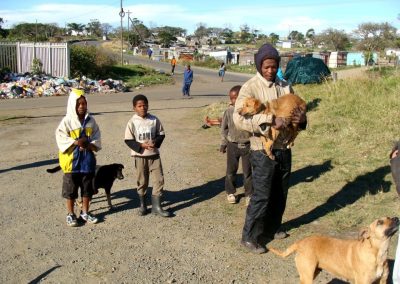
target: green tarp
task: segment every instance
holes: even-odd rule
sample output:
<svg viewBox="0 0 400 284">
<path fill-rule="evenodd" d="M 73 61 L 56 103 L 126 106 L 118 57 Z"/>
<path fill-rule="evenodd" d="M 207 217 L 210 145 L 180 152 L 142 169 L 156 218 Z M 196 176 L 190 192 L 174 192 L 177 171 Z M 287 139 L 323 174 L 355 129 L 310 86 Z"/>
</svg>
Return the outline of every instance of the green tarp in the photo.
<svg viewBox="0 0 400 284">
<path fill-rule="evenodd" d="M 308 57 L 296 57 L 289 61 L 286 68 L 285 72 L 284 77 L 290 84 L 299 84 L 320 83 L 326 77 L 330 75 L 331 73 L 329 69 L 321 59 L 311 57 L 307 56 Z"/>
</svg>

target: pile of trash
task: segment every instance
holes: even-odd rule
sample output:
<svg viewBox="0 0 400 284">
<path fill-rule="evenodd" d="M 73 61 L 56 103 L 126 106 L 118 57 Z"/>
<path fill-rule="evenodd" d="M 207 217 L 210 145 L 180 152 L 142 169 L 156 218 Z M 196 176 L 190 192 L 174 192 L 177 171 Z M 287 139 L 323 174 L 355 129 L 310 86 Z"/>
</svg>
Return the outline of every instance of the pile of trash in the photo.
<svg viewBox="0 0 400 284">
<path fill-rule="evenodd" d="M 33 75 L 29 73 L 22 74 L 12 73 L 6 73 L 0 79 L 0 99 L 25 98 L 30 98 L 48 96 L 61 96 L 68 95 L 72 87 L 73 88 L 83 88 L 88 93 L 112 93 L 129 91 L 127 87 L 121 80 L 106 79 L 108 80 L 92 80 L 83 76 L 81 78 L 71 79 L 47 76 L 45 75 Z"/>
</svg>

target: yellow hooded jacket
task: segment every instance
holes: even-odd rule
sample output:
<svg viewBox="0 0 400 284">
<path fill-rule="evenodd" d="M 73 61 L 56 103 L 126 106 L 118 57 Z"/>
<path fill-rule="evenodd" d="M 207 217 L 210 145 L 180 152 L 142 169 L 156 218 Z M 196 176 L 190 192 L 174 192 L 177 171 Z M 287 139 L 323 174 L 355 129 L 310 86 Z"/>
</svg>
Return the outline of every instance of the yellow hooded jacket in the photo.
<svg viewBox="0 0 400 284">
<path fill-rule="evenodd" d="M 67 110 L 66 116 L 62 120 L 57 128 L 55 133 L 56 137 L 57 145 L 59 149 L 59 164 L 64 173 L 94 173 L 95 171 L 96 162 L 94 154 L 92 151 L 86 150 L 80 151 L 78 146 L 74 145 L 74 141 L 84 136 L 86 136 L 89 142 L 96 146 L 97 150 L 101 150 L 101 137 L 99 128 L 94 118 L 90 115 L 88 110 L 87 110 L 84 121 L 81 125 L 81 123 L 76 112 L 76 103 L 79 98 L 84 95 L 84 90 L 72 89 L 68 99 Z"/>
</svg>

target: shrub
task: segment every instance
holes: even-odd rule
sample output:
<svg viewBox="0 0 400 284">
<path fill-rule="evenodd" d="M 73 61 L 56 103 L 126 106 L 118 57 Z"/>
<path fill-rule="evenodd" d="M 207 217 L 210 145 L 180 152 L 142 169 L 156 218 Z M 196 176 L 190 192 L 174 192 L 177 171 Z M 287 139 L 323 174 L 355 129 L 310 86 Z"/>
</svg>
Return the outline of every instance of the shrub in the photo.
<svg viewBox="0 0 400 284">
<path fill-rule="evenodd" d="M 41 59 L 35 58 L 34 58 L 32 62 L 31 69 L 31 73 L 37 75 L 41 74 L 42 73 L 42 69 L 43 65 L 41 61 L 39 60 Z"/>
<path fill-rule="evenodd" d="M 105 50 L 97 48 L 93 46 L 87 46 L 73 45 L 71 49 L 71 55 L 70 53 L 71 63 L 71 73 L 73 77 L 82 76 L 87 76 L 91 78 L 100 78 L 106 75 L 109 71 L 110 67 L 116 63 L 112 56 L 109 55 Z"/>
</svg>

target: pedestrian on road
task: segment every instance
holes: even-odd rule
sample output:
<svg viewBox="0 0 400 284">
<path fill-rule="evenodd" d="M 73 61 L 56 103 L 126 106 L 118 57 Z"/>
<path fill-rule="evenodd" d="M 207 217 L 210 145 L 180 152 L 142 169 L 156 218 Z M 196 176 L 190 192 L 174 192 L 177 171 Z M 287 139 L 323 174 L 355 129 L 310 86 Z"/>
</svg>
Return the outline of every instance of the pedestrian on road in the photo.
<svg viewBox="0 0 400 284">
<path fill-rule="evenodd" d="M 147 214 L 147 209 L 146 196 L 149 183 L 149 178 L 151 174 L 153 181 L 152 198 L 152 213 L 164 217 L 170 217 L 170 213 L 162 209 L 161 204 L 161 200 L 164 189 L 164 177 L 159 149 L 165 137 L 165 133 L 160 120 L 155 116 L 148 112 L 148 100 L 146 96 L 139 94 L 134 97 L 132 102 L 134 114 L 128 122 L 125 131 L 125 142 L 131 150 L 131 154 L 134 158 L 134 165 L 136 172 L 136 177 L 137 190 L 140 202 L 139 215 L 143 216 Z"/>
<path fill-rule="evenodd" d="M 245 248 L 255 253 L 265 253 L 266 249 L 262 244 L 268 240 L 285 238 L 289 235 L 281 227 L 282 219 L 286 205 L 291 169 L 292 157 L 291 150 L 288 146 L 290 132 L 286 128 L 286 118 L 276 117 L 271 114 L 256 114 L 250 117 L 241 115 L 240 111 L 246 98 L 255 98 L 264 103 L 289 93 L 295 93 L 288 83 L 277 78 L 277 71 L 281 60 L 277 50 L 271 44 L 264 44 L 258 51 L 255 57 L 255 62 L 257 71 L 256 75 L 245 83 L 242 87 L 236 102 L 233 117 L 236 126 L 251 133 L 250 142 L 251 151 L 250 158 L 252 169 L 253 193 L 247 208 L 241 243 Z M 272 151 L 276 159 L 274 161 L 266 155 L 260 135 L 267 135 L 270 127 L 280 130 L 280 134 L 275 142 Z M 297 108 L 292 114 L 291 121 L 299 124 L 300 129 L 305 129 L 307 123 L 306 114 Z"/>
<path fill-rule="evenodd" d="M 148 59 L 150 60 L 152 56 L 153 51 L 152 50 L 149 46 L 149 48 L 147 50 Z"/>
<path fill-rule="evenodd" d="M 174 55 L 171 61 L 171 75 L 174 75 L 174 72 L 176 65 L 177 62 Z"/>
<path fill-rule="evenodd" d="M 68 226 L 75 227 L 78 225 L 76 216 L 74 212 L 74 207 L 75 201 L 78 197 L 78 191 L 79 187 L 82 197 L 82 209 L 80 213 L 80 218 L 84 221 L 88 223 L 94 224 L 98 222 L 97 218 L 89 214 L 89 205 L 94 191 L 92 183 L 95 173 L 96 161 L 94 153 L 101 149 L 101 139 L 100 130 L 93 116 L 88 113 L 87 102 L 82 89 L 72 89 L 68 99 L 66 116 L 62 120 L 57 128 L 55 135 L 59 152 L 59 163 L 61 168 L 64 173 L 62 187 L 62 195 L 66 200 L 67 213 L 66 222 Z"/>
<path fill-rule="evenodd" d="M 246 205 L 248 205 L 252 192 L 252 185 L 250 157 L 250 143 L 249 139 L 250 133 L 246 131 L 240 130 L 234 125 L 233 118 L 234 106 L 240 90 L 241 86 L 238 85 L 231 88 L 229 92 L 230 104 L 228 108 L 224 112 L 221 124 L 221 138 L 220 153 L 227 153 L 227 164 L 225 182 L 225 190 L 227 194 L 227 199 L 228 203 L 233 204 L 237 203 L 237 196 L 235 196 L 236 190 L 236 177 L 239 166 L 239 161 L 241 158 L 243 175 Z"/>
<path fill-rule="evenodd" d="M 190 99 L 191 98 L 190 93 L 190 88 L 193 81 L 193 70 L 192 72 L 191 67 L 188 63 L 185 67 L 183 82 L 182 93 L 183 91 L 183 98 L 186 98 Z"/>
<path fill-rule="evenodd" d="M 226 69 L 225 63 L 223 62 L 222 62 L 219 68 L 219 70 L 218 74 L 221 79 L 221 82 L 223 82 L 224 77 Z"/>
</svg>

